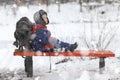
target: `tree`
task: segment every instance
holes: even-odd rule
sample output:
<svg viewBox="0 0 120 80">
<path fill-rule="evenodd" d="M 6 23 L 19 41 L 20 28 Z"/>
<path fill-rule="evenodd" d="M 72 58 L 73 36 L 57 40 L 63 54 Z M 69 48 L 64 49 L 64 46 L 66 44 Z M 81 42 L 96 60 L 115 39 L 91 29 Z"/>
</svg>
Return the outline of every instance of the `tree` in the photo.
<svg viewBox="0 0 120 80">
<path fill-rule="evenodd" d="M 46 0 L 47 11 L 48 13 L 48 7 L 50 4 L 50 0 Z"/>
<path fill-rule="evenodd" d="M 80 10 L 81 13 L 82 11 L 82 2 L 84 1 L 80 0 L 79 0 Z"/>
<path fill-rule="evenodd" d="M 60 12 L 60 0 L 57 0 L 56 2 L 58 6 L 58 12 Z"/>
<path fill-rule="evenodd" d="M 85 42 L 84 42 L 88 49 L 93 50 L 106 50 L 114 38 L 117 30 L 118 30 L 119 27 L 117 26 L 114 27 L 110 26 L 108 28 L 107 24 L 109 24 L 109 21 L 99 21 L 99 19 L 97 23 L 98 25 L 94 27 L 94 28 L 98 28 L 99 33 L 98 33 L 97 37 L 95 37 L 93 32 L 95 32 L 93 31 L 97 29 L 93 29 L 93 24 L 92 26 L 93 23 L 91 18 L 91 21 L 89 22 L 91 25 L 91 39 L 90 40 L 85 36 L 87 35 L 86 32 L 86 26 L 84 26 L 84 38 L 83 38 Z M 101 15 L 104 17 L 102 18 L 106 18 L 104 16 L 105 12 L 101 12 Z"/>
</svg>

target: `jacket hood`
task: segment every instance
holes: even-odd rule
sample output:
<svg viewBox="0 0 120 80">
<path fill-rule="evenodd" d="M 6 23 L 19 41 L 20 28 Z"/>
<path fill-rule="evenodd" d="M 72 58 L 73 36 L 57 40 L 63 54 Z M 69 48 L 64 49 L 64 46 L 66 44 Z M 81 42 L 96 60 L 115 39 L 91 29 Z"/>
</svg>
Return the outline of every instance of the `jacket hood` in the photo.
<svg viewBox="0 0 120 80">
<path fill-rule="evenodd" d="M 36 24 L 45 25 L 46 25 L 46 22 L 42 19 L 42 15 L 46 14 L 47 16 L 47 14 L 44 10 L 40 10 L 36 12 L 33 17 Z M 47 24 L 49 23 L 49 19 L 47 18 L 48 19 L 48 23 Z"/>
</svg>

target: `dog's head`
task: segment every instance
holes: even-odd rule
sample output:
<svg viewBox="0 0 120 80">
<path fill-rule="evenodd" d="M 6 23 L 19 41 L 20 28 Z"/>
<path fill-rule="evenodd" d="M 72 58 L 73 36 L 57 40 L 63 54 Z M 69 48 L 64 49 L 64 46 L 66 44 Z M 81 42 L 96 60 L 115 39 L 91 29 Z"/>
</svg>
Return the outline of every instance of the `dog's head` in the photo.
<svg viewBox="0 0 120 80">
<path fill-rule="evenodd" d="M 27 45 L 30 39 L 30 37 L 32 33 L 32 22 L 26 17 L 22 17 L 16 24 L 16 29 L 14 34 L 16 41 L 14 43 L 16 42 L 18 47 L 21 47 L 26 46 L 26 43 Z"/>
<path fill-rule="evenodd" d="M 16 30 L 19 31 L 31 31 L 32 29 L 32 23 L 27 17 L 23 17 L 17 22 L 16 26 Z"/>
</svg>

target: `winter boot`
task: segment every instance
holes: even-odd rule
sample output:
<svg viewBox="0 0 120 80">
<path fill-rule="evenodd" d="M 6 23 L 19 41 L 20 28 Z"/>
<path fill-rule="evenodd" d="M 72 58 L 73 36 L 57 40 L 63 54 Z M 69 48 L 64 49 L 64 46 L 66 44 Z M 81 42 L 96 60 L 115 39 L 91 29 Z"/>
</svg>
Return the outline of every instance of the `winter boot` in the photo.
<svg viewBox="0 0 120 80">
<path fill-rule="evenodd" d="M 68 51 L 69 49 L 72 53 L 78 46 L 77 42 L 75 42 L 75 43 L 70 45 L 68 48 Z"/>
</svg>

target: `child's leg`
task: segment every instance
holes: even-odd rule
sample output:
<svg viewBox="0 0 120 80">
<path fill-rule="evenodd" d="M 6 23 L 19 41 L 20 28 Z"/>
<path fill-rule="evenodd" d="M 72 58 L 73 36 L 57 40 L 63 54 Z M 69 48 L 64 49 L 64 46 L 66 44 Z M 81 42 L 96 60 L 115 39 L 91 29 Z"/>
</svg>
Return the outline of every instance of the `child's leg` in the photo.
<svg viewBox="0 0 120 80">
<path fill-rule="evenodd" d="M 66 42 L 60 41 L 58 39 L 54 38 L 50 37 L 52 38 L 49 38 L 49 43 L 54 45 L 54 48 L 67 48 L 71 45 L 70 44 Z"/>
<path fill-rule="evenodd" d="M 53 48 L 65 48 L 65 50 L 75 51 L 73 50 L 76 49 L 78 45 L 76 41 L 74 44 L 70 44 L 66 42 L 60 41 L 58 39 L 54 38 L 50 37 L 52 38 L 49 38 L 49 43 L 53 45 Z"/>
</svg>

